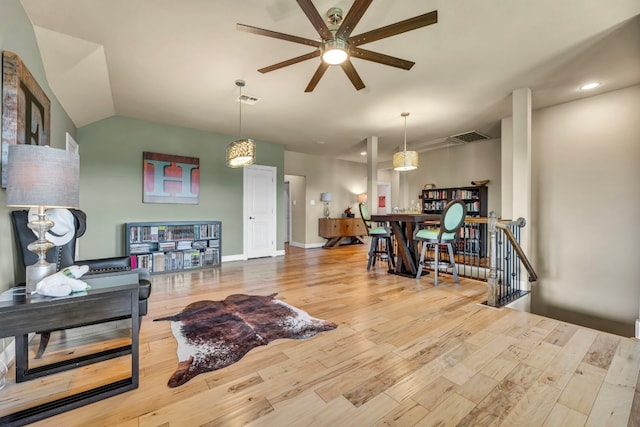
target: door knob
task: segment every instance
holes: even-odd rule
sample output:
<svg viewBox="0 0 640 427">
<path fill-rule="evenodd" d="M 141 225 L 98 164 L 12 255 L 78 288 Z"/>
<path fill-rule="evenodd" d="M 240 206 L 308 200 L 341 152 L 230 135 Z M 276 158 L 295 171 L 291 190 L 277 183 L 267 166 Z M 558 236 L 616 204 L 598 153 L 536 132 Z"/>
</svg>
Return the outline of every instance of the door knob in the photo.
<svg viewBox="0 0 640 427">
<path fill-rule="evenodd" d="M 250 216 L 249 219 L 251 220 L 256 219 L 254 217 Z"/>
</svg>

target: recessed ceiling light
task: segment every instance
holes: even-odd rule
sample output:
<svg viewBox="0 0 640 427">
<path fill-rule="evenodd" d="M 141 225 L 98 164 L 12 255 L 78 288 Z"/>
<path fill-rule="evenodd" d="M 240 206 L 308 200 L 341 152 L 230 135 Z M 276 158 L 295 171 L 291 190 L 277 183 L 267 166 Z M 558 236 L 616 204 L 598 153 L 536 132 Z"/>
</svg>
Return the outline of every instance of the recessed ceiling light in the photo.
<svg viewBox="0 0 640 427">
<path fill-rule="evenodd" d="M 582 85 L 580 88 L 580 90 L 588 90 L 593 89 L 601 85 L 600 84 L 599 82 L 592 82 Z"/>
<path fill-rule="evenodd" d="M 361 153 L 360 151 L 360 155 L 365 156 L 367 155 L 367 152 L 366 151 L 362 151 Z"/>
<path fill-rule="evenodd" d="M 325 144 L 325 141 L 317 141 L 317 144 L 321 144 L 319 145 Z"/>
</svg>

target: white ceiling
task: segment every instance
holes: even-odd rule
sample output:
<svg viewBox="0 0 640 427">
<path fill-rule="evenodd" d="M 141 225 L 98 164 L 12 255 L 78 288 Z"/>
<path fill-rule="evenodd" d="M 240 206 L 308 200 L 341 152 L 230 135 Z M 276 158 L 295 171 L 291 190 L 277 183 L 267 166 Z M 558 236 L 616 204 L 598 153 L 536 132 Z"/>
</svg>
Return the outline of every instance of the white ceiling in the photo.
<svg viewBox="0 0 640 427">
<path fill-rule="evenodd" d="M 501 118 L 510 116 L 512 90 L 531 87 L 534 109 L 640 83 L 640 0 L 374 0 L 351 35 L 355 35 L 437 9 L 439 23 L 362 46 L 367 49 L 416 62 L 409 71 L 357 59 L 352 62 L 367 87 L 357 92 L 340 67 L 331 66 L 312 93 L 303 92 L 318 65 L 319 57 L 262 75 L 256 70 L 312 51 L 312 47 L 235 30 L 236 22 L 312 39 L 319 37 L 295 0 L 21 0 L 33 24 L 51 88 L 78 128 L 115 114 L 238 136 L 239 112 L 237 78 L 247 81 L 243 94 L 261 98 L 256 105 L 242 107 L 242 136 L 286 145 L 287 150 L 357 161 L 367 161 L 359 155 L 368 136 L 378 136 L 380 161 L 388 160 L 404 138 L 401 111 L 411 112 L 407 120 L 408 146 L 422 150 L 454 134 L 475 130 L 498 138 Z M 347 13 L 354 0 L 313 0 L 322 17 L 330 7 L 340 7 Z M 603 84 L 593 92 L 581 92 L 577 86 L 593 79 Z"/>
</svg>

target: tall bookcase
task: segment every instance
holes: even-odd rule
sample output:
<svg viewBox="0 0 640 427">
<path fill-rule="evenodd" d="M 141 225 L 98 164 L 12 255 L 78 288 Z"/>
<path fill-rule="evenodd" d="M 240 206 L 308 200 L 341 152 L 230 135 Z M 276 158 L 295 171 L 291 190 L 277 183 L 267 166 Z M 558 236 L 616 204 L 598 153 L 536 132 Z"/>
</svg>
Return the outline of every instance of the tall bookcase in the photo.
<svg viewBox="0 0 640 427">
<path fill-rule="evenodd" d="M 465 203 L 467 210 L 467 217 L 486 217 L 488 209 L 487 205 L 488 191 L 487 186 L 472 187 L 458 187 L 422 190 L 422 199 L 423 213 L 436 214 L 440 214 L 449 201 L 459 199 Z M 468 255 L 485 256 L 486 252 L 486 224 L 474 223 L 466 222 L 460 230 L 460 237 L 457 249 Z"/>
<path fill-rule="evenodd" d="M 140 267 L 148 269 L 152 274 L 216 267 L 221 264 L 221 221 L 182 221 L 180 222 L 138 222 L 125 224 L 125 254 L 131 257 L 132 267 Z"/>
</svg>

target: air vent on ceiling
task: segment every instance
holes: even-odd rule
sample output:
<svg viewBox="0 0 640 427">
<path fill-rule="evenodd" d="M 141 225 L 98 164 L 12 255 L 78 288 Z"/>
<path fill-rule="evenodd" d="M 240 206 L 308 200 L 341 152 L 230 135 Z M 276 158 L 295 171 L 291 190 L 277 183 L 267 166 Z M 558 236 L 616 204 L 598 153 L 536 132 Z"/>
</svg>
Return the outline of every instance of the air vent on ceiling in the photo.
<svg viewBox="0 0 640 427">
<path fill-rule="evenodd" d="M 236 99 L 238 100 L 237 101 L 247 105 L 255 105 L 260 99 L 256 97 L 246 95 L 242 95 Z"/>
<path fill-rule="evenodd" d="M 453 139 L 465 143 L 475 142 L 477 141 L 490 139 L 490 137 L 486 135 L 476 131 L 472 131 L 454 135 L 449 137 L 449 139 Z"/>
</svg>

